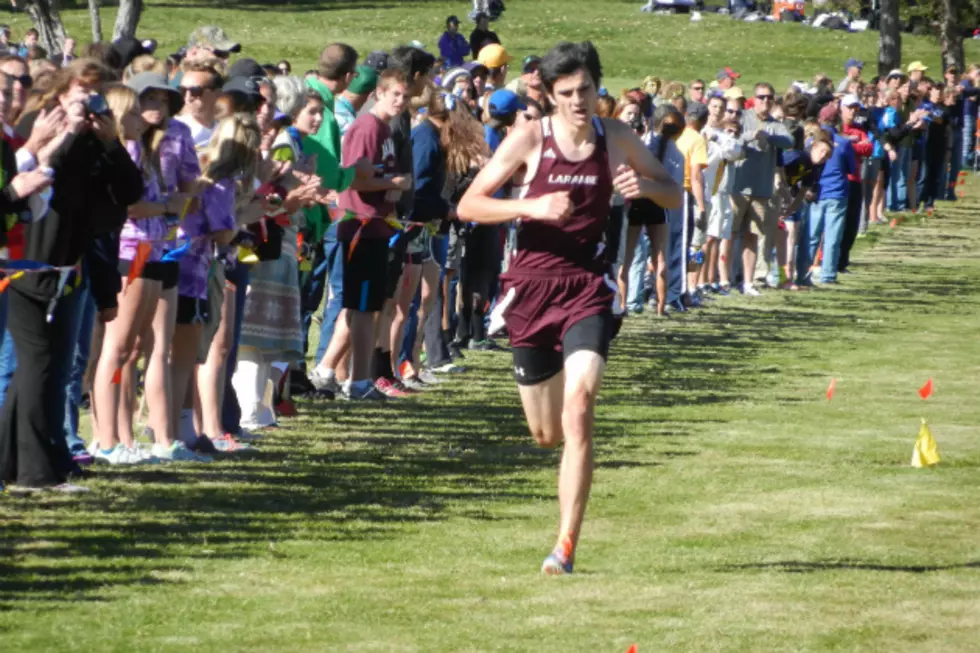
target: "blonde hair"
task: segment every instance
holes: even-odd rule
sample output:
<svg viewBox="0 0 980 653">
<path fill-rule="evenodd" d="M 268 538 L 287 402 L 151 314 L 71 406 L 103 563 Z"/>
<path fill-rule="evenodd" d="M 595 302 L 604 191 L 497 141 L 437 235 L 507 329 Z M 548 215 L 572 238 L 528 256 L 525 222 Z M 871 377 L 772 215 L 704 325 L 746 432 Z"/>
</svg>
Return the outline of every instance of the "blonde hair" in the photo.
<svg viewBox="0 0 980 653">
<path fill-rule="evenodd" d="M 124 82 L 139 74 L 146 72 L 151 72 L 159 74 L 166 75 L 167 71 L 165 62 L 157 59 L 151 55 L 140 55 L 133 59 L 131 63 L 124 69 L 122 76 Z"/>
<path fill-rule="evenodd" d="M 139 104 L 139 98 L 137 93 L 128 87 L 120 84 L 112 84 L 106 88 L 105 93 L 106 101 L 112 113 L 118 134 L 119 140 L 125 144 L 125 137 L 123 131 L 122 118 L 131 111 L 134 107 L 138 108 Z"/>
<path fill-rule="evenodd" d="M 251 196 L 252 186 L 257 175 L 260 161 L 261 132 L 254 116 L 244 113 L 237 113 L 219 120 L 208 146 L 201 155 L 202 179 L 212 185 L 223 179 L 234 178 L 238 180 L 238 189 L 235 195 L 240 199 Z"/>
</svg>

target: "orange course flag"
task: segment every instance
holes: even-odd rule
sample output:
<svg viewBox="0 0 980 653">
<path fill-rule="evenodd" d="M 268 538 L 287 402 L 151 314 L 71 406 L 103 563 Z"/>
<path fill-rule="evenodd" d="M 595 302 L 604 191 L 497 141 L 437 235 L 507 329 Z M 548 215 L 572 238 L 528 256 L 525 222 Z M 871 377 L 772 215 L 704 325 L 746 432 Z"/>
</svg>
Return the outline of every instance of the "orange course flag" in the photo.
<svg viewBox="0 0 980 653">
<path fill-rule="evenodd" d="M 638 653 L 638 648 L 636 644 L 635 643 L 630 646 L 626 653 Z"/>
<path fill-rule="evenodd" d="M 11 281 L 10 277 L 5 277 L 0 280 L 0 295 L 6 290 L 9 285 Z"/>
<path fill-rule="evenodd" d="M 834 394 L 836 386 L 836 378 L 832 378 L 827 389 L 826 394 L 827 400 L 829 401 L 833 399 Z"/>
<path fill-rule="evenodd" d="M 152 247 L 150 243 L 146 241 L 141 241 L 138 246 L 127 276 L 127 291 L 129 286 L 135 279 L 140 277 L 152 252 Z"/>
<path fill-rule="evenodd" d="M 919 389 L 919 394 L 922 399 L 925 400 L 929 399 L 933 393 L 933 381 L 931 377 L 926 383 L 926 384 Z"/>
</svg>

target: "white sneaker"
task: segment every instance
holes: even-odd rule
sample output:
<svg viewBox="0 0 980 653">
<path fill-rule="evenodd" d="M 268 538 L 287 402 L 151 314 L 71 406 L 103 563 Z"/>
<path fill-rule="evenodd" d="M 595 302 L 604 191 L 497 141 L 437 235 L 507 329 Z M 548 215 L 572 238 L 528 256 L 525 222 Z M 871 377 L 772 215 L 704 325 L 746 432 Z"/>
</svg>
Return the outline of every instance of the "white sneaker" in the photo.
<svg viewBox="0 0 980 653">
<path fill-rule="evenodd" d="M 157 457 L 153 455 L 152 451 L 139 443 L 134 443 L 133 447 L 129 449 L 130 453 L 144 463 L 153 464 L 157 464 L 161 461 Z"/>
<path fill-rule="evenodd" d="M 757 297 L 763 294 L 758 290 L 751 284 L 743 284 L 742 291 L 744 296 L 748 296 Z"/>
<path fill-rule="evenodd" d="M 143 462 L 140 457 L 131 450 L 120 443 L 107 453 L 99 449 L 93 457 L 98 461 L 113 465 L 134 465 Z"/>
<path fill-rule="evenodd" d="M 196 453 L 188 449 L 182 441 L 176 441 L 169 448 L 159 444 L 153 445 L 152 452 L 154 456 L 162 461 L 175 462 L 192 462 L 209 463 L 213 461 L 212 457 L 205 455 Z"/>
</svg>

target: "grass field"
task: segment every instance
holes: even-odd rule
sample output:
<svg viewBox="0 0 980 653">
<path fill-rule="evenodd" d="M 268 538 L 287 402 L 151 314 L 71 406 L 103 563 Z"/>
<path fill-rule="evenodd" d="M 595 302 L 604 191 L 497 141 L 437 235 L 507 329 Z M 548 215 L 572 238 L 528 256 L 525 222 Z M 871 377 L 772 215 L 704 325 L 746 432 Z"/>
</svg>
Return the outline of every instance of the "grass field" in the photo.
<svg viewBox="0 0 980 653">
<path fill-rule="evenodd" d="M 598 411 L 596 483 L 574 577 L 545 579 L 536 572 L 555 535 L 555 455 L 529 445 L 505 353 L 471 354 L 469 372 L 455 385 L 379 409 L 347 404 L 302 405 L 304 415 L 267 436 L 260 450 L 208 466 L 104 471 L 82 499 L 0 497 L 0 640 L 3 651 L 420 651 L 623 651 L 634 641 L 642 651 L 977 651 L 980 558 L 976 551 L 980 404 L 977 400 L 980 233 L 975 199 L 864 239 L 850 275 L 836 288 L 717 301 L 711 308 L 667 322 L 634 316 L 616 343 Z M 910 469 L 911 448 L 923 416 L 930 421 L 944 459 L 936 469 Z M 937 393 L 925 402 L 915 392 L 931 376 Z M 830 378 L 837 378 L 836 396 L 828 402 L 824 394 Z"/>
<path fill-rule="evenodd" d="M 843 76 L 843 63 L 851 56 L 868 61 L 869 78 L 875 71 L 878 49 L 877 32 L 853 34 L 820 30 L 796 24 L 753 24 L 734 22 L 729 17 L 706 14 L 703 23 L 691 23 L 686 16 L 657 16 L 639 13 L 642 0 L 509 0 L 504 17 L 493 25 L 504 43 L 515 56 L 544 52 L 558 40 L 594 40 L 604 62 L 607 87 L 615 93 L 650 75 L 685 81 L 698 77 L 710 80 L 721 66 L 731 66 L 746 75 L 745 82 L 768 81 L 783 90 L 795 79 L 812 80 L 814 73 L 823 73 L 837 79 Z M 139 35 L 158 39 L 166 54 L 186 43 L 187 35 L 198 25 L 217 24 L 243 43 L 244 54 L 265 63 L 288 58 L 297 74 L 314 66 L 321 49 L 328 43 L 339 40 L 355 46 L 362 54 L 417 39 L 434 50 L 447 16 L 454 13 L 464 19 L 463 32 L 468 36 L 472 26 L 465 18 L 472 4 L 464 0 L 305 0 L 256 2 L 247 0 L 147 0 Z M 941 53 L 934 39 L 903 35 L 903 62 L 922 60 L 938 74 Z M 87 10 L 63 11 L 68 32 L 87 42 L 91 31 Z M 11 23 L 16 38 L 29 26 L 25 14 L 18 14 Z M 111 35 L 114 7 L 101 10 L 106 33 Z M 978 60 L 980 45 L 967 41 L 967 61 Z"/>
<path fill-rule="evenodd" d="M 345 403 L 301 405 L 303 416 L 268 434 L 259 450 L 208 466 L 102 471 L 82 498 L 0 496 L 0 652 L 21 652 L 454 651 L 624 651 L 635 641 L 641 651 L 811 651 L 966 652 L 978 650 L 980 438 L 978 311 L 980 307 L 980 201 L 970 199 L 863 239 L 851 273 L 836 288 L 718 301 L 705 310 L 663 323 L 645 315 L 630 319 L 614 349 L 598 412 L 596 484 L 573 578 L 543 579 L 536 571 L 554 539 L 556 453 L 535 450 L 527 436 L 505 354 L 471 354 L 466 376 L 423 397 L 374 409 Z M 696 26 L 682 19 L 639 15 L 637 1 L 576 3 L 512 0 L 498 31 L 518 54 L 542 50 L 558 37 L 597 40 L 614 87 L 650 73 L 685 79 L 727 64 L 780 84 L 821 71 L 835 74 L 848 54 L 874 60 L 875 35 L 839 35 L 796 26 L 736 25 L 715 16 Z M 330 40 L 347 40 L 363 51 L 414 38 L 433 43 L 445 14 L 466 12 L 459 2 L 352 2 L 259 9 L 244 3 L 174 2 L 149 2 L 144 31 L 172 47 L 197 24 L 220 23 L 262 61 L 288 56 L 299 70 Z M 908 464 L 921 417 L 929 419 L 944 460 L 936 469 L 914 470 Z M 908 38 L 906 58 L 938 64 L 938 49 L 926 40 Z M 73 32 L 88 33 L 84 13 L 65 13 Z M 937 393 L 925 402 L 915 392 L 931 376 Z M 837 378 L 836 396 L 828 403 L 824 393 L 831 378 Z"/>
</svg>

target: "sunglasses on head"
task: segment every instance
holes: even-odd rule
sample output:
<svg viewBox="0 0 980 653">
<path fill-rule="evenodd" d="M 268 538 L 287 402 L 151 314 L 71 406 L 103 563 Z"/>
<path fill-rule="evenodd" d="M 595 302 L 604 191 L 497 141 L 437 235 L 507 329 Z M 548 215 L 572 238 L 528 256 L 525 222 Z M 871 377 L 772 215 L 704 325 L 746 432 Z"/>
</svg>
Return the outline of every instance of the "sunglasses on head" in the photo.
<svg viewBox="0 0 980 653">
<path fill-rule="evenodd" d="M 774 100 L 775 95 L 769 94 L 760 94 L 755 96 L 757 100 L 762 101 L 770 101 Z"/>
</svg>

